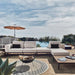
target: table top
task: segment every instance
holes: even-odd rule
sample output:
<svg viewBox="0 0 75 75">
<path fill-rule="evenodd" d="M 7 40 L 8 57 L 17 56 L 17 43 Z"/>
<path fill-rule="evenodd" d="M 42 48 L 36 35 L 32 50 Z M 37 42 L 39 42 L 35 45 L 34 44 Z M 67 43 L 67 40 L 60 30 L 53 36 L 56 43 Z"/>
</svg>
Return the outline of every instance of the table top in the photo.
<svg viewBox="0 0 75 75">
<path fill-rule="evenodd" d="M 62 58 L 67 56 L 53 56 L 54 58 L 57 62 L 58 63 L 66 63 L 64 64 L 71 63 L 75 63 L 75 60 L 66 58 L 68 60 L 64 61 L 59 61 L 58 58 Z"/>
</svg>

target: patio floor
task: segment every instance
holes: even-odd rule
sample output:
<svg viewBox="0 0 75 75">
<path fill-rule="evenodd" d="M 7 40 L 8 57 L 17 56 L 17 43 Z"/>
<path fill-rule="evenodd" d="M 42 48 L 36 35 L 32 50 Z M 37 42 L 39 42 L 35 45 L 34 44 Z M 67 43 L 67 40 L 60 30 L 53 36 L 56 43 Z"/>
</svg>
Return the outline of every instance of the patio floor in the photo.
<svg viewBox="0 0 75 75">
<path fill-rule="evenodd" d="M 42 75 L 75 75 L 75 64 L 72 64 L 68 65 L 70 64 L 62 65 L 61 64 L 61 69 L 59 71 L 57 67 L 58 67 L 56 61 L 52 61 L 52 56 L 50 55 L 39 55 L 41 56 L 36 56 L 35 59 L 42 61 L 48 64 L 49 68 L 45 73 L 41 74 Z M 17 56 L 13 57 L 15 56 L 11 57 L 13 56 L 9 57 L 9 62 L 17 61 L 18 59 L 18 57 Z M 75 53 L 75 50 L 68 50 L 70 53 L 70 55 Z M 3 57 L 3 60 L 5 60 L 5 57 Z"/>
</svg>

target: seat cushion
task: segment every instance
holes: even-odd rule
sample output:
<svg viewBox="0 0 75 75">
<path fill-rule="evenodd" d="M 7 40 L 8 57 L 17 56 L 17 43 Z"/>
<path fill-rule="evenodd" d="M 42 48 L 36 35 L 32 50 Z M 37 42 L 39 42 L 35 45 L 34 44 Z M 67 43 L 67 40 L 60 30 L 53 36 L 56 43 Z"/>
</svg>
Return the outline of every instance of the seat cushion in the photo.
<svg viewBox="0 0 75 75">
<path fill-rule="evenodd" d="M 55 49 L 51 49 L 51 54 L 54 55 L 59 55 L 64 56 L 62 55 L 68 56 L 69 54 L 69 52 L 61 48 L 57 48 L 59 49 L 56 48 Z"/>
<path fill-rule="evenodd" d="M 32 52 L 36 53 L 36 48 L 25 48 L 24 47 L 23 52 L 28 52 L 28 53 Z"/>
<path fill-rule="evenodd" d="M 22 52 L 21 53 L 23 52 L 23 48 L 12 48 L 7 52 L 9 52 L 13 53 L 11 52 L 16 53 L 17 52 L 18 53 Z"/>
<path fill-rule="evenodd" d="M 11 52 L 15 52 L 16 54 L 16 52 L 20 53 L 21 51 L 21 53 L 25 52 L 30 53 L 31 52 L 36 53 L 36 48 L 12 48 L 8 51 Z"/>
<path fill-rule="evenodd" d="M 50 52 L 50 49 L 46 47 L 37 47 L 36 50 L 38 52 Z"/>
</svg>

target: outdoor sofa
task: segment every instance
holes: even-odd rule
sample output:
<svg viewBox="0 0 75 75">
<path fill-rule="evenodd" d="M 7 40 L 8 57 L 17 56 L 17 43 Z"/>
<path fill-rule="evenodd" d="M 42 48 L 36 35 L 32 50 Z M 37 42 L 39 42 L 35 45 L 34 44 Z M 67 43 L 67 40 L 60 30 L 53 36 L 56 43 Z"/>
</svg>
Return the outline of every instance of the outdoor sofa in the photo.
<svg viewBox="0 0 75 75">
<path fill-rule="evenodd" d="M 61 44 L 60 41 L 49 41 L 49 43 L 48 47 L 36 47 L 36 41 L 24 41 L 26 42 L 22 41 L 13 41 L 13 43 L 5 45 L 5 52 L 8 53 L 32 53 L 36 54 L 41 53 L 46 53 L 54 55 L 69 55 L 69 52 L 66 50 L 63 49 L 65 48 L 64 44 Z"/>
<path fill-rule="evenodd" d="M 5 45 L 5 52 L 8 53 L 20 53 L 27 52 L 31 52 L 35 53 L 36 51 L 36 42 L 34 41 L 24 41 L 26 42 L 22 41 L 13 41 L 13 43 Z"/>
</svg>

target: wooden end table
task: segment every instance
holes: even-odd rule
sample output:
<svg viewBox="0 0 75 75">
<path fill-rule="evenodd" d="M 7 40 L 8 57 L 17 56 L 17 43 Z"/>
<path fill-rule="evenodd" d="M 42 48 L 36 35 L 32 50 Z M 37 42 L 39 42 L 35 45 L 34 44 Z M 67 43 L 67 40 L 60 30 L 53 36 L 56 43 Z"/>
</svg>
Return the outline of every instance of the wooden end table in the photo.
<svg viewBox="0 0 75 75">
<path fill-rule="evenodd" d="M 53 56 L 53 57 L 56 61 L 58 64 L 58 71 L 60 69 L 60 65 L 63 64 L 75 64 L 75 60 L 70 59 L 66 58 L 68 60 L 64 61 L 59 61 L 58 58 L 62 58 L 67 56 Z"/>
</svg>

